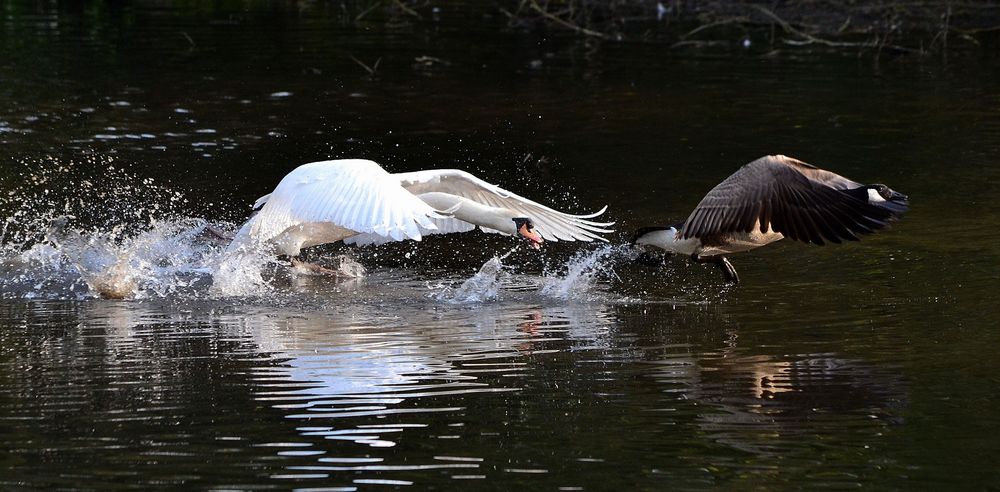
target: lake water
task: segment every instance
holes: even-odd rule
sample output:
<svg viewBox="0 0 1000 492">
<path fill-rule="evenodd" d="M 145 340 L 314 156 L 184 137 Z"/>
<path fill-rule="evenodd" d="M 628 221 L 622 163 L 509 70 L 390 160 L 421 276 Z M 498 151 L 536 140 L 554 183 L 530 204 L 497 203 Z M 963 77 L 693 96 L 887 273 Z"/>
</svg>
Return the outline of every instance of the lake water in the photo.
<svg viewBox="0 0 1000 492">
<path fill-rule="evenodd" d="M 769 47 L 756 37 L 750 49 L 676 50 L 660 44 L 596 43 L 568 36 L 507 30 L 499 12 L 469 7 L 395 18 L 351 4 L 255 2 L 247 12 L 164 2 L 122 7 L 113 2 L 80 7 L 8 4 L 0 9 L 0 206 L 3 221 L 0 287 L 0 489 L 150 488 L 379 490 L 390 488 L 577 490 L 742 488 L 986 488 L 1000 484 L 1000 321 L 999 309 L 1000 93 L 997 58 L 987 52 L 923 58 Z M 345 253 L 368 269 L 367 277 L 343 282 L 291 274 L 283 265 L 233 265 L 218 279 L 220 249 L 193 237 L 207 221 L 233 229 L 286 172 L 306 161 L 349 157 L 375 159 L 391 171 L 457 167 L 547 204 L 580 213 L 609 205 L 613 244 L 549 243 L 538 253 L 516 240 L 476 232 L 371 248 L 324 247 L 310 255 L 320 261 Z M 784 242 L 732 258 L 743 284 L 728 287 L 716 267 L 677 260 L 656 268 L 635 263 L 627 242 L 635 228 L 681 221 L 706 191 L 741 165 L 768 153 L 785 153 L 867 183 L 883 182 L 910 196 L 912 211 L 891 229 L 853 245 L 814 247 Z M 136 293 L 123 301 L 97 298 L 92 290 L 111 270 Z"/>
</svg>

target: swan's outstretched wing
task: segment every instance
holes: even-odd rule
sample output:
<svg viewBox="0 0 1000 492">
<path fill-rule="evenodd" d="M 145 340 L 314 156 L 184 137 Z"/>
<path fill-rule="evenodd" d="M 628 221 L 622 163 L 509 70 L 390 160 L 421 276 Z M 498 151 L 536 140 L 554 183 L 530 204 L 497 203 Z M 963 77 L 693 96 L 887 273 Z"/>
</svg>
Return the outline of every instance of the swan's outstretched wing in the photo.
<svg viewBox="0 0 1000 492">
<path fill-rule="evenodd" d="M 393 175 L 405 189 L 415 195 L 434 192 L 445 193 L 462 197 L 492 207 L 507 209 L 520 216 L 531 219 L 537 232 L 547 241 L 591 241 L 595 239 L 605 241 L 599 234 L 614 232 L 606 228 L 614 222 L 599 222 L 588 220 L 603 214 L 607 206 L 595 213 L 584 215 L 574 215 L 557 211 L 482 180 L 471 174 L 460 170 L 427 170 Z"/>
<path fill-rule="evenodd" d="M 868 200 L 868 195 L 862 184 L 794 159 L 779 155 L 760 158 L 744 166 L 716 186 L 704 197 L 685 222 L 680 234 L 682 238 L 706 238 L 718 234 L 741 232 L 748 233 L 757 225 L 762 233 L 770 229 L 794 240 L 822 245 L 825 240 L 836 243 L 846 240 L 858 240 L 857 235 L 870 233 L 885 227 L 908 209 L 905 198 L 875 203 Z"/>
<path fill-rule="evenodd" d="M 260 210 L 241 230 L 233 244 L 245 238 L 261 243 L 274 239 L 292 227 L 318 223 L 331 224 L 348 231 L 378 236 L 387 240 L 421 239 L 422 232 L 437 228 L 431 218 L 440 216 L 434 209 L 400 186 L 399 181 L 374 162 L 365 160 L 338 160 L 310 163 L 298 167 L 283 178 L 272 193 L 259 200 Z"/>
<path fill-rule="evenodd" d="M 454 218 L 449 218 L 431 217 L 429 220 L 437 227 L 434 229 L 427 229 L 420 226 L 420 230 L 423 235 L 438 234 L 446 234 L 468 232 L 475 229 L 477 225 Z M 374 234 L 360 234 L 342 240 L 345 244 L 362 246 L 367 245 L 376 245 L 394 241 L 390 238 Z"/>
</svg>

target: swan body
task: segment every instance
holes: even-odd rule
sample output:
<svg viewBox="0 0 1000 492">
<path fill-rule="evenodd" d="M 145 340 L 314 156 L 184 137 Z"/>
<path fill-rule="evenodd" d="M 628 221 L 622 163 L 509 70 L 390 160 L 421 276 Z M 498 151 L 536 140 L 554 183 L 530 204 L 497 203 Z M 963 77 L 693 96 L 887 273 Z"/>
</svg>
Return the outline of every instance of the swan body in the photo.
<svg viewBox="0 0 1000 492">
<path fill-rule="evenodd" d="M 790 157 L 775 155 L 763 157 L 747 164 L 709 191 L 684 222 L 672 226 L 642 228 L 635 235 L 634 242 L 639 245 L 646 245 L 689 256 L 693 261 L 717 263 L 722 269 L 728 281 L 738 282 L 738 275 L 726 255 L 755 249 L 787 237 L 794 240 L 819 245 L 859 240 L 859 236 L 885 228 L 908 210 L 908 198 L 881 184 L 865 185 Z"/>
<path fill-rule="evenodd" d="M 613 232 L 606 228 L 614 223 L 588 220 L 602 214 L 607 207 L 589 215 L 576 215 L 560 212 L 517 195 L 460 170 L 432 170 L 392 174 L 373 161 L 354 159 L 315 162 L 302 165 L 287 174 L 272 192 L 256 201 L 254 207 L 258 212 L 242 226 L 227 249 L 231 251 L 243 247 L 268 245 L 278 254 L 297 256 L 302 248 L 339 241 L 351 244 L 373 244 L 410 239 L 420 241 L 424 235 L 472 231 L 477 226 L 485 231 L 513 235 L 520 234 L 537 246 L 544 241 L 582 241 L 605 240 L 600 234 Z"/>
</svg>

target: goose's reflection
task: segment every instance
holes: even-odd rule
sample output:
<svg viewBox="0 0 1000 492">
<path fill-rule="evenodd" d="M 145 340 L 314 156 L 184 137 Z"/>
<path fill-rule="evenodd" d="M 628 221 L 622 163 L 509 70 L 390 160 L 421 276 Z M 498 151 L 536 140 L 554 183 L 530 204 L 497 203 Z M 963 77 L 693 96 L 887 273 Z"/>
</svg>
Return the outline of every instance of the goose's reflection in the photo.
<svg viewBox="0 0 1000 492">
<path fill-rule="evenodd" d="M 861 359 L 827 352 L 778 354 L 760 353 L 767 350 L 748 341 L 741 344 L 739 325 L 730 319 L 701 312 L 699 321 L 685 320 L 690 326 L 712 326 L 721 329 L 714 337 L 691 344 L 684 344 L 681 349 L 649 362 L 653 367 L 650 374 L 662 387 L 669 406 L 675 410 L 695 403 L 694 420 L 699 432 L 705 433 L 716 442 L 738 450 L 759 455 L 782 454 L 805 445 L 802 435 L 833 434 L 847 425 L 868 428 L 872 435 L 879 435 L 883 428 L 899 422 L 907 399 L 907 390 L 902 377 L 891 367 L 878 367 Z"/>
</svg>

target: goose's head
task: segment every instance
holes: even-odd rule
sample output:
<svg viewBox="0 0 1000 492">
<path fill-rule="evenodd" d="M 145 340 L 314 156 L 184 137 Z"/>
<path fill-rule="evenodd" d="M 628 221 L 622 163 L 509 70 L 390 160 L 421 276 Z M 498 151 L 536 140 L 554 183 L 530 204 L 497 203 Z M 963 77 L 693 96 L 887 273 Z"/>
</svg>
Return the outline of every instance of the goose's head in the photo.
<svg viewBox="0 0 1000 492">
<path fill-rule="evenodd" d="M 539 249 L 544 241 L 540 234 L 535 231 L 533 223 L 529 218 L 518 217 L 512 219 L 518 234 L 526 238 L 534 249 Z"/>
<path fill-rule="evenodd" d="M 896 202 L 906 202 L 909 198 L 905 195 L 897 192 L 883 184 L 873 184 L 865 187 L 868 192 L 868 198 L 870 203 L 878 203 L 887 201 Z"/>
</svg>

